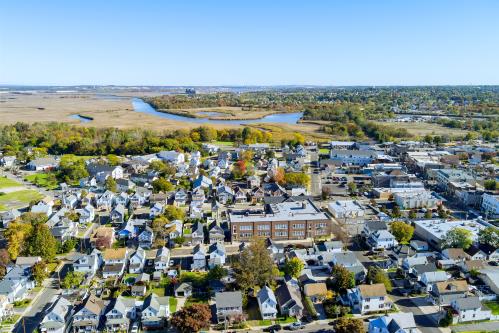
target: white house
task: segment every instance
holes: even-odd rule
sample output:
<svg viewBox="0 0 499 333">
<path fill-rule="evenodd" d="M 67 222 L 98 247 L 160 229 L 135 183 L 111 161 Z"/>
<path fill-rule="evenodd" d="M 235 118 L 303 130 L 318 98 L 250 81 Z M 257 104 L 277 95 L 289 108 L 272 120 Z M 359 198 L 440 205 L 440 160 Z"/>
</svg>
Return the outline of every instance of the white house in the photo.
<svg viewBox="0 0 499 333">
<path fill-rule="evenodd" d="M 51 305 L 46 314 L 43 318 L 39 328 L 40 332 L 61 333 L 65 333 L 69 320 L 71 316 L 71 311 L 73 307 L 69 301 L 63 297 L 55 295 L 52 300 Z"/>
<path fill-rule="evenodd" d="M 147 329 L 158 329 L 162 328 L 165 324 L 167 319 L 170 315 L 169 304 L 169 297 L 166 296 L 160 297 L 153 293 L 144 300 L 141 319 L 142 321 L 142 325 Z"/>
<path fill-rule="evenodd" d="M 358 313 L 365 314 L 371 312 L 376 312 L 381 311 L 388 310 L 392 308 L 392 303 L 388 295 L 384 284 L 379 283 L 377 284 L 365 285 L 360 285 L 347 291 L 347 295 L 349 302 L 349 304 L 352 308 L 354 313 Z"/>
<path fill-rule="evenodd" d="M 482 305 L 478 296 L 469 297 L 461 298 L 456 299 L 451 302 L 451 306 L 457 313 L 457 322 L 459 323 L 473 321 L 489 320 L 491 318 L 492 314 L 491 310 L 483 306 Z"/>
<path fill-rule="evenodd" d="M 161 271 L 166 272 L 169 266 L 170 254 L 169 248 L 163 247 L 159 249 L 158 249 L 156 257 L 154 261 L 154 267 L 156 271 Z"/>
<path fill-rule="evenodd" d="M 104 278 L 121 276 L 124 272 L 125 267 L 128 259 L 128 248 L 119 248 L 117 249 L 106 249 L 103 253 L 103 259 L 104 263 L 103 272 L 103 276 Z"/>
<path fill-rule="evenodd" d="M 174 151 L 162 151 L 157 154 L 159 158 L 167 162 L 174 163 L 172 164 L 178 165 L 185 162 L 185 154 Z"/>
<path fill-rule="evenodd" d="M 98 250 L 94 250 L 91 254 L 87 255 L 83 255 L 77 259 L 73 263 L 73 270 L 76 272 L 84 273 L 86 276 L 93 277 L 101 265 L 102 261 L 100 256 L 100 252 Z"/>
<path fill-rule="evenodd" d="M 448 275 L 445 271 L 431 271 L 429 272 L 425 272 L 421 274 L 421 276 L 420 280 L 426 287 L 426 291 L 428 292 L 432 291 L 432 287 L 434 284 L 438 282 L 442 282 L 447 280 L 452 276 Z"/>
<path fill-rule="evenodd" d="M 80 213 L 79 222 L 84 224 L 93 222 L 95 218 L 95 209 L 92 205 L 88 204 L 82 209 L 78 210 L 79 215 Z"/>
<path fill-rule="evenodd" d="M 379 230 L 374 232 L 368 237 L 367 242 L 372 248 L 377 249 L 389 249 L 395 247 L 398 243 L 394 236 L 387 230 Z"/>
<path fill-rule="evenodd" d="M 142 273 L 146 259 L 146 254 L 144 249 L 140 247 L 138 247 L 135 253 L 130 257 L 129 268 L 129 272 L 133 274 L 135 274 Z"/>
<path fill-rule="evenodd" d="M 265 286 L 259 291 L 257 295 L 257 299 L 262 319 L 275 319 L 277 315 L 277 301 L 275 296 L 273 292 L 269 287 Z"/>
<path fill-rule="evenodd" d="M 433 208 L 440 204 L 441 200 L 435 197 L 428 191 L 423 189 L 424 190 L 419 190 L 403 192 L 396 192 L 394 195 L 394 201 L 399 207 L 403 209 L 428 208 Z"/>
</svg>

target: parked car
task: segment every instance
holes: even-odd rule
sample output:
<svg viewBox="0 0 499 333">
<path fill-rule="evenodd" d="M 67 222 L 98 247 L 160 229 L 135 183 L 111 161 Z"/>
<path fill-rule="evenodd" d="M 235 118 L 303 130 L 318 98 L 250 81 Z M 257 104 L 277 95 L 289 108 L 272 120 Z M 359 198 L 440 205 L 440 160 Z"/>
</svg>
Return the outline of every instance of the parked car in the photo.
<svg viewBox="0 0 499 333">
<path fill-rule="evenodd" d="M 283 328 L 282 327 L 280 324 L 277 324 L 270 326 L 264 329 L 264 332 L 269 332 L 271 333 L 279 331 Z"/>
<path fill-rule="evenodd" d="M 136 322 L 135 321 L 132 325 L 131 329 L 130 330 L 131 333 L 138 333 L 138 323 Z"/>
<path fill-rule="evenodd" d="M 288 329 L 293 331 L 303 329 L 305 326 L 302 322 L 298 321 L 293 323 L 292 323 L 287 327 Z"/>
</svg>

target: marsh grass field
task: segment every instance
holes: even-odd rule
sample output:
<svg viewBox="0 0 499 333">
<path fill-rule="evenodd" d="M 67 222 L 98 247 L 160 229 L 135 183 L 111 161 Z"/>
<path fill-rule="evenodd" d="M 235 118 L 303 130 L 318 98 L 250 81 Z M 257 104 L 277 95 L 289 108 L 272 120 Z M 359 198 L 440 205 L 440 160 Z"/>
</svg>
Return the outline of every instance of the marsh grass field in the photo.
<svg viewBox="0 0 499 333">
<path fill-rule="evenodd" d="M 441 125 L 433 123 L 417 122 L 377 122 L 378 124 L 398 128 L 404 128 L 411 134 L 418 136 L 423 136 L 428 134 L 433 135 L 465 136 L 467 131 L 455 128 L 445 127 Z"/>
</svg>

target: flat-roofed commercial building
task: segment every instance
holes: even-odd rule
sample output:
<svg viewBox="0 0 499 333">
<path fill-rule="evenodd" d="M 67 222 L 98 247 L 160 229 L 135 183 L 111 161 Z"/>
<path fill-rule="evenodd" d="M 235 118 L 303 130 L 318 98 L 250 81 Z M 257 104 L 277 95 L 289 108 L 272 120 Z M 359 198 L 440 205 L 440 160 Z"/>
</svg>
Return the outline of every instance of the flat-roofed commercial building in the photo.
<svg viewBox="0 0 499 333">
<path fill-rule="evenodd" d="M 234 210 L 229 212 L 229 219 L 233 241 L 245 241 L 250 240 L 254 237 L 261 237 L 270 238 L 276 240 L 298 240 L 317 237 L 329 236 L 331 233 L 331 221 L 328 216 L 317 208 L 310 199 L 297 201 L 288 201 L 268 204 L 260 209 Z"/>
<path fill-rule="evenodd" d="M 448 231 L 457 228 L 461 228 L 466 229 L 472 232 L 473 241 L 477 241 L 478 232 L 482 229 L 486 228 L 487 224 L 479 220 L 467 220 L 449 221 L 442 219 L 429 219 L 427 220 L 418 220 L 414 221 L 415 227 L 415 234 L 425 240 L 434 247 L 439 248 L 441 247 L 441 243 Z"/>
</svg>

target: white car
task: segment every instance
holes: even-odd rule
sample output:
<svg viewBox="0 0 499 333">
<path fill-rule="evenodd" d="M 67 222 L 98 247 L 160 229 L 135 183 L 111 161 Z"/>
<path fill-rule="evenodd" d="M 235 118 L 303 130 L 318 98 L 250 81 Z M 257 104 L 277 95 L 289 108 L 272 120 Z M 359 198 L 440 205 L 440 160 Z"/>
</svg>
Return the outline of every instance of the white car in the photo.
<svg viewBox="0 0 499 333">
<path fill-rule="evenodd" d="M 288 329 L 293 331 L 295 330 L 299 330 L 304 328 L 305 326 L 304 324 L 299 321 L 292 323 L 287 327 Z"/>
<path fill-rule="evenodd" d="M 130 332 L 131 333 L 138 333 L 138 323 L 136 322 L 135 321 L 132 325 Z"/>
</svg>

